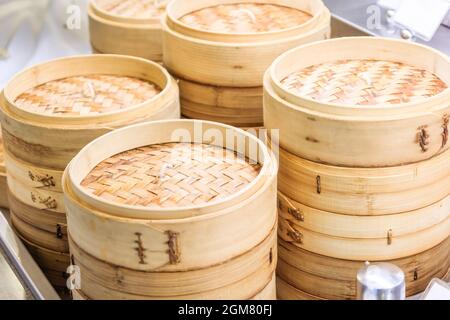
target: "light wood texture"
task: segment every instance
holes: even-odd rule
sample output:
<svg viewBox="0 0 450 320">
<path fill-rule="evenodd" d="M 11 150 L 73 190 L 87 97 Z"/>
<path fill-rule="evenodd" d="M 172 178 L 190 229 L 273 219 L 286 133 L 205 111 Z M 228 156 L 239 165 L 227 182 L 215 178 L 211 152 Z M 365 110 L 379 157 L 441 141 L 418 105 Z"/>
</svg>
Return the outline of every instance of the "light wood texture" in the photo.
<svg viewBox="0 0 450 320">
<path fill-rule="evenodd" d="M 91 287 L 85 287 L 82 282 L 82 290 L 86 295 L 100 299 L 113 295 L 113 290 L 128 295 L 135 295 L 139 297 L 158 298 L 174 298 L 191 296 L 194 298 L 200 293 L 210 300 L 220 292 L 221 299 L 226 298 L 234 299 L 242 296 L 242 288 L 234 285 L 230 287 L 231 283 L 239 283 L 254 275 L 262 269 L 267 270 L 268 275 L 272 275 L 275 269 L 277 259 L 276 229 L 275 225 L 269 236 L 256 246 L 247 252 L 235 258 L 207 268 L 176 272 L 147 272 L 137 271 L 108 264 L 93 257 L 83 251 L 71 240 L 70 247 L 76 265 L 80 267 L 81 274 L 85 275 L 89 280 L 102 288 L 101 290 L 106 292 L 104 297 L 102 293 L 95 290 Z M 248 289 L 250 290 L 258 287 L 253 286 Z"/>
<path fill-rule="evenodd" d="M 265 127 L 269 129 L 280 129 L 280 144 L 282 148 L 300 157 L 317 162 L 350 167 L 386 167 L 412 163 L 431 158 L 449 148 L 448 133 L 450 106 L 447 102 L 450 97 L 450 89 L 419 102 L 402 103 L 394 105 L 384 104 L 366 106 L 323 103 L 304 97 L 299 96 L 283 87 L 280 81 L 293 72 L 307 66 L 338 60 L 359 59 L 370 59 L 401 62 L 433 73 L 446 83 L 450 83 L 450 59 L 437 51 L 421 45 L 398 40 L 362 37 L 335 39 L 326 42 L 322 41 L 293 49 L 277 58 L 266 74 L 264 84 L 264 117 Z"/>
<path fill-rule="evenodd" d="M 203 268 L 231 259 L 247 251 L 265 238 L 276 221 L 276 178 L 277 166 L 271 154 L 259 139 L 241 130 L 221 124 L 201 121 L 180 120 L 176 121 L 158 121 L 132 126 L 112 132 L 94 141 L 87 146 L 73 159 L 65 174 L 64 185 L 69 231 L 74 242 L 84 251 L 101 260 L 119 266 L 142 271 L 176 271 Z M 251 161 L 255 161 L 261 165 L 260 174 L 245 188 L 225 198 L 203 205 L 154 209 L 138 206 L 118 204 L 90 195 L 79 185 L 85 177 L 99 162 L 118 153 L 143 146 L 170 142 L 183 142 L 206 143 L 218 146 L 225 146 L 231 150 L 237 150 Z"/>
<path fill-rule="evenodd" d="M 299 301 L 306 300 L 306 301 L 313 300 L 325 300 L 318 297 L 311 295 L 300 290 L 294 287 L 279 277 L 277 277 L 277 298 L 280 300 L 301 300 Z"/>
<path fill-rule="evenodd" d="M 388 215 L 417 210 L 441 201 L 449 194 L 450 186 L 450 152 L 446 151 L 426 161 L 400 166 L 384 168 L 351 168 L 326 165 L 306 160 L 292 154 L 279 147 L 279 158 L 280 166 L 278 182 L 280 191 L 291 199 L 312 208 L 346 215 L 371 216 Z"/>
<path fill-rule="evenodd" d="M 67 234 L 63 234 L 58 237 L 55 232 L 50 232 L 36 227 L 26 222 L 20 218 L 12 211 L 10 216 L 11 222 L 18 234 L 23 238 L 36 245 L 53 251 L 65 253 L 69 253 L 69 248 L 67 240 Z"/>
<path fill-rule="evenodd" d="M 2 136 L 0 131 L 0 207 L 3 208 L 7 208 L 9 207 L 8 203 L 7 192 L 7 181 L 5 164 L 4 159 L 4 152 L 3 141 Z M 0 129 L 1 131 L 1 126 Z"/>
<path fill-rule="evenodd" d="M 181 101 L 181 111 L 183 116 L 194 119 L 200 119 L 220 122 L 239 127 L 261 127 L 263 122 L 262 107 L 262 87 L 246 88 L 212 86 L 185 80 L 179 78 L 178 81 L 180 87 Z"/>
<path fill-rule="evenodd" d="M 93 55 L 65 58 L 52 61 L 35 66 L 20 73 L 13 78 L 4 89 L 1 105 L 2 111 L 2 125 L 5 147 L 12 155 L 19 159 L 36 166 L 60 171 L 64 170 L 67 164 L 83 146 L 97 137 L 116 128 L 133 123 L 161 119 L 179 118 L 179 110 L 178 87 L 167 71 L 157 64 L 142 59 L 115 55 Z M 81 76 L 90 74 L 104 74 L 128 76 L 140 78 L 154 83 L 163 89 L 161 93 L 144 103 L 121 111 L 95 115 L 63 117 L 38 114 L 15 106 L 14 101 L 22 93 L 31 88 L 50 81 L 76 75 Z"/>
<path fill-rule="evenodd" d="M 364 265 L 364 261 L 355 261 L 336 259 L 315 254 L 297 247 L 279 239 L 279 261 L 277 269 L 278 276 L 299 290 L 324 299 L 356 299 L 356 273 Z M 406 277 L 407 296 L 411 296 L 423 291 L 433 277 L 443 278 L 450 264 L 450 237 L 443 242 L 428 250 L 413 256 L 388 261 L 402 268 Z M 289 290 L 281 293 L 279 288 L 279 298 L 290 298 Z"/>
<path fill-rule="evenodd" d="M 281 218 L 295 230 L 297 226 L 319 233 L 331 236 L 353 239 L 386 239 L 387 242 L 390 237 L 396 237 L 410 235 L 427 229 L 446 221 L 450 216 L 450 195 L 431 205 L 417 210 L 395 214 L 380 216 L 366 215 L 368 216 L 361 216 L 341 214 L 315 209 L 299 203 L 279 193 L 279 214 Z"/>
<path fill-rule="evenodd" d="M 271 280 L 267 285 L 267 286 L 254 296 L 249 299 L 250 300 L 276 300 L 276 286 L 277 280 L 275 276 L 275 274 L 274 273 Z M 72 294 L 74 300 L 93 300 L 85 294 L 85 293 L 80 290 L 74 290 L 73 289 Z"/>
<path fill-rule="evenodd" d="M 67 234 L 67 225 L 66 218 L 65 214 L 49 210 L 42 209 L 38 209 L 32 206 L 27 205 L 19 200 L 11 193 L 9 193 L 9 200 L 11 204 L 11 211 L 19 218 L 24 222 L 37 228 L 44 231 L 51 233 L 54 237 L 59 238 Z"/>
<path fill-rule="evenodd" d="M 280 238 L 301 248 L 318 254 L 341 259 L 363 261 L 378 261 L 391 260 L 417 254 L 427 250 L 435 246 L 447 238 L 450 233 L 450 217 L 439 223 L 411 234 L 403 235 L 390 234 L 383 238 L 364 239 L 360 238 L 349 238 L 337 237 L 318 233 L 290 223 L 286 220 L 280 217 L 279 226 L 279 234 Z"/>
<path fill-rule="evenodd" d="M 274 58 L 289 49 L 299 45 L 328 38 L 330 31 L 330 13 L 320 0 L 302 1 L 249 1 L 257 3 L 268 3 L 272 2 L 290 7 L 300 7 L 313 14 L 314 18 L 300 26 L 275 32 L 267 32 L 244 34 L 233 34 L 209 32 L 191 27 L 178 21 L 180 17 L 198 9 L 222 3 L 231 3 L 227 0 L 221 1 L 200 1 L 196 2 L 181 0 L 171 2 L 167 9 L 167 17 L 162 21 L 163 31 L 163 43 L 164 63 L 173 74 L 187 80 L 210 85 L 234 87 L 257 87 L 261 85 L 264 72 L 272 62 Z"/>
<path fill-rule="evenodd" d="M 158 62 L 162 60 L 162 33 L 159 16 L 143 18 L 124 17 L 104 10 L 91 0 L 88 10 L 90 39 L 93 48 L 98 52 L 108 54 L 120 54 L 140 57 Z"/>
</svg>

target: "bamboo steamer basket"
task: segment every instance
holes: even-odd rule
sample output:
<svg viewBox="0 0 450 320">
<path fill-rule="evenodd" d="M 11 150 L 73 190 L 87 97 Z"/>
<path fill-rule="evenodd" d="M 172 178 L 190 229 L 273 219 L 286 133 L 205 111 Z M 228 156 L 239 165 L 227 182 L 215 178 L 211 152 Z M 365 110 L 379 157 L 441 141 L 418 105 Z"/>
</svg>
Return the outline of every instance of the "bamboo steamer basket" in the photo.
<svg viewBox="0 0 450 320">
<path fill-rule="evenodd" d="M 145 1 L 122 1 L 122 11 L 113 10 L 107 5 L 118 1 L 109 0 L 107 1 L 91 0 L 88 10 L 90 39 L 94 52 L 98 53 L 119 54 L 135 56 L 158 62 L 162 62 L 162 31 L 160 22 L 161 12 L 153 14 L 145 14 L 148 10 L 138 7 Z M 158 1 L 158 5 L 163 9 L 168 1 Z"/>
<path fill-rule="evenodd" d="M 191 270 L 178 272 L 142 272 L 110 265 L 95 258 L 84 252 L 71 240 L 70 245 L 75 264 L 80 267 L 81 281 L 81 291 L 92 299 L 196 299 L 248 299 L 255 296 L 257 292 L 261 291 L 261 284 L 265 287 L 272 281 L 277 259 L 276 252 L 276 230 L 275 225 L 269 236 L 254 248 L 238 257 L 204 269 Z M 273 287 L 273 295 L 276 289 Z"/>
<path fill-rule="evenodd" d="M 235 87 L 223 87 L 206 85 L 185 80 L 179 78 L 179 87 L 182 94 L 181 103 L 183 116 L 193 119 L 202 119 L 210 121 L 216 121 L 238 127 L 242 128 L 247 127 L 261 127 L 263 123 L 262 104 L 262 87 L 245 88 Z"/>
<path fill-rule="evenodd" d="M 407 236 L 446 222 L 450 215 L 450 196 L 447 196 L 443 199 L 427 207 L 412 211 L 396 214 L 381 216 L 374 216 L 372 215 L 362 216 L 339 214 L 312 208 L 299 203 L 291 199 L 279 192 L 279 216 L 293 231 L 300 227 L 318 233 L 335 237 L 339 237 L 353 239 L 375 239 L 380 238 L 392 243 L 395 237 Z"/>
<path fill-rule="evenodd" d="M 2 114 L 2 125 L 5 148 L 10 154 L 23 161 L 41 168 L 63 171 L 68 163 L 78 152 L 85 145 L 97 137 L 119 127 L 139 122 L 162 119 L 179 118 L 178 88 L 174 79 L 158 64 L 138 58 L 115 55 L 91 55 L 71 57 L 55 60 L 35 66 L 20 73 L 13 78 L 4 89 L 3 93 Z M 73 76 L 87 76 L 93 74 L 104 74 L 114 76 L 121 76 L 134 77 L 151 82 L 163 89 L 160 93 L 144 103 L 119 110 L 98 114 L 63 116 L 33 112 L 16 106 L 14 102 L 19 95 L 29 89 L 51 81 Z"/>
<path fill-rule="evenodd" d="M 14 213 L 16 217 L 25 223 L 49 234 L 47 237 L 51 239 L 55 238 L 67 240 L 67 224 L 65 214 L 43 209 L 37 209 L 34 207 L 24 204 L 11 193 L 9 193 L 9 200 L 11 204 L 10 210 Z M 33 241 L 33 238 L 29 238 L 30 241 Z"/>
<path fill-rule="evenodd" d="M 70 258 L 68 253 L 63 253 L 50 250 L 35 244 L 22 237 L 19 233 L 19 237 L 25 245 L 28 250 L 42 270 L 44 274 L 55 288 L 59 290 L 63 289 L 67 289 L 66 284 L 67 279 L 67 275 L 66 271 L 70 264 Z"/>
<path fill-rule="evenodd" d="M 276 282 L 277 284 L 276 278 L 274 273 L 271 280 L 267 286 L 257 294 L 249 299 L 250 300 L 276 300 Z M 80 290 L 74 290 L 73 289 L 72 294 L 74 300 L 93 300 L 85 294 L 85 293 Z"/>
<path fill-rule="evenodd" d="M 311 208 L 347 215 L 362 216 L 371 216 L 389 215 L 418 210 L 442 200 L 449 194 L 450 186 L 450 152 L 446 151 L 426 161 L 401 166 L 382 168 L 353 168 L 325 165 L 300 158 L 279 147 L 279 157 L 280 165 L 278 183 L 280 191 L 289 198 Z M 354 218 L 363 221 L 364 217 Z M 388 216 L 385 221 L 390 220 Z M 447 206 L 447 213 L 450 212 Z"/>
<path fill-rule="evenodd" d="M 5 167 L 4 154 L 3 141 L 2 136 L 0 131 L 0 207 L 3 208 L 8 208 L 7 185 L 6 169 Z"/>
<path fill-rule="evenodd" d="M 179 121 L 160 121 L 132 126 L 112 132 L 94 141 L 84 148 L 72 161 L 65 174 L 64 187 L 68 219 L 69 232 L 74 242 L 85 252 L 105 262 L 118 266 L 140 271 L 153 272 L 180 271 L 208 267 L 240 255 L 252 248 L 269 234 L 277 218 L 276 209 L 276 179 L 277 165 L 271 154 L 260 140 L 245 132 L 229 126 L 205 121 L 177 120 Z M 226 146 L 230 150 L 236 150 L 262 166 L 258 176 L 241 190 L 225 198 L 205 204 L 151 209 L 144 207 L 118 204 L 90 194 L 79 184 L 97 164 L 108 158 L 121 152 L 144 146 L 169 142 L 173 143 L 184 142 L 204 143 L 214 146 Z M 136 254 L 145 249 L 145 259 Z"/>
<path fill-rule="evenodd" d="M 379 261 L 390 260 L 417 254 L 427 250 L 441 242 L 450 234 L 450 217 L 447 217 L 445 220 L 431 227 L 409 234 L 397 236 L 394 234 L 390 233 L 382 238 L 349 238 L 339 237 L 318 233 L 304 228 L 298 225 L 294 225 L 287 220 L 280 218 L 279 225 L 279 235 L 281 239 L 294 244 L 300 248 L 319 254 L 340 259 L 363 261 Z"/>
<path fill-rule="evenodd" d="M 284 1 L 259 0 L 245 1 L 247 3 L 274 4 L 290 7 L 310 13 L 312 17 L 309 21 L 293 27 L 277 31 L 241 33 L 214 32 L 192 26 L 180 21 L 180 18 L 197 10 L 223 4 L 235 4 L 243 1 L 230 0 L 198 1 L 177 0 L 170 3 L 167 7 L 167 15 L 163 22 L 163 43 L 164 63 L 173 74 L 186 80 L 204 84 L 229 87 L 260 87 L 264 72 L 272 62 L 274 58 L 285 51 L 298 45 L 328 38 L 330 31 L 330 13 L 320 0 Z"/>
<path fill-rule="evenodd" d="M 314 100 L 306 95 L 301 96 L 285 88 L 281 82 L 294 71 L 307 67 L 341 60 L 377 60 L 398 62 L 433 73 L 448 85 L 450 81 L 450 59 L 445 55 L 433 49 L 406 41 L 367 37 L 352 37 L 319 42 L 292 49 L 277 58 L 267 72 L 264 82 L 264 117 L 265 127 L 269 129 L 280 129 L 280 146 L 294 155 L 316 162 L 349 167 L 386 167 L 412 163 L 428 159 L 448 149 L 448 125 L 450 89 L 445 90 L 433 96 L 405 103 L 391 104 L 387 102 L 372 105 L 342 104 Z M 387 91 L 390 95 L 401 95 L 410 88 L 402 88 L 401 81 L 394 79 Z M 377 80 L 376 73 L 366 72 L 367 81 Z M 411 94 L 421 95 L 420 91 L 411 90 Z M 351 95 L 348 98 L 360 99 Z"/>
<path fill-rule="evenodd" d="M 338 259 L 320 255 L 299 248 L 283 240 L 279 240 L 279 260 L 277 270 L 278 277 L 297 289 L 323 299 L 356 299 L 356 273 L 364 265 L 364 261 L 354 261 Z M 432 248 L 413 256 L 387 261 L 400 267 L 405 272 L 407 296 L 412 296 L 424 290 L 433 277 L 442 278 L 446 273 L 450 264 L 450 237 Z M 278 291 L 279 298 L 283 297 L 285 292 Z"/>
<path fill-rule="evenodd" d="M 15 229 L 17 233 L 30 242 L 41 247 L 54 251 L 62 253 L 68 253 L 69 249 L 67 239 L 67 235 L 62 232 L 60 236 L 56 236 L 54 232 L 50 232 L 39 228 L 22 220 L 18 215 L 11 211 L 10 216 L 11 222 Z"/>
<path fill-rule="evenodd" d="M 277 298 L 280 300 L 299 300 L 303 301 L 303 300 L 307 301 L 314 300 L 325 300 L 318 297 L 309 294 L 300 290 L 299 290 L 288 283 L 281 278 L 277 276 Z"/>
</svg>

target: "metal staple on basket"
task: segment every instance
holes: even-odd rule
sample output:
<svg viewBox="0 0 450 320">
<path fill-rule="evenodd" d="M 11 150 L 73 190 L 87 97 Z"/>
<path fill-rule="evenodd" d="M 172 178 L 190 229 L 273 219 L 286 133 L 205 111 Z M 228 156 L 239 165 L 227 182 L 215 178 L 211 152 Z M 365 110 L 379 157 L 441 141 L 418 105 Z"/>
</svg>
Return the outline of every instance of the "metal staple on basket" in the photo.
<svg viewBox="0 0 450 320">
<path fill-rule="evenodd" d="M 95 3 L 100 9 L 112 14 L 118 15 L 124 17 L 130 17 L 139 19 L 152 18 L 157 17 L 164 13 L 168 0 L 95 0 Z"/>
<path fill-rule="evenodd" d="M 237 4 L 231 4 L 221 5 L 205 8 L 188 14 L 179 19 L 180 21 L 190 26 L 210 31 L 218 32 L 237 33 L 244 33 L 278 31 L 303 24 L 312 18 L 311 14 L 300 10 L 288 7 L 271 4 L 253 3 L 241 3 Z"/>
<path fill-rule="evenodd" d="M 154 84 L 140 79 L 122 76 L 104 75 L 90 75 L 86 76 L 79 76 L 51 81 L 36 87 L 30 89 L 18 96 L 15 102 L 18 107 L 26 110 L 43 114 L 47 114 L 65 116 L 73 116 L 91 114 L 99 114 L 116 111 L 134 106 L 150 99 L 158 94 L 161 90 Z"/>
<path fill-rule="evenodd" d="M 371 60 L 343 60 L 311 66 L 291 74 L 282 80 L 282 84 L 289 90 L 301 96 L 305 96 L 323 102 L 359 105 L 396 104 L 412 102 L 436 95 L 445 90 L 448 86 L 433 73 L 419 68 L 396 62 Z"/>
<path fill-rule="evenodd" d="M 117 203 L 150 207 L 177 207 L 204 204 L 217 199 L 224 198 L 231 194 L 238 192 L 256 178 L 259 173 L 261 166 L 257 164 L 253 165 L 239 157 L 236 153 L 220 147 L 203 144 L 177 143 L 167 143 L 147 146 L 121 153 L 103 161 L 82 181 L 81 185 L 89 192 L 104 199 Z"/>
</svg>

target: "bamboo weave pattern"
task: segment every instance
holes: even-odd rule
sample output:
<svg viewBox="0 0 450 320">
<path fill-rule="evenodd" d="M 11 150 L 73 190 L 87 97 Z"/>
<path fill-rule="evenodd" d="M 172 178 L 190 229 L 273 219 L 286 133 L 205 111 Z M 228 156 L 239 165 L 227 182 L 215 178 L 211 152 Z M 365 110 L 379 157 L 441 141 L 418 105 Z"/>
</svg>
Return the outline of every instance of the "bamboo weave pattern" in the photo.
<svg viewBox="0 0 450 320">
<path fill-rule="evenodd" d="M 261 168 L 260 164 L 252 164 L 247 160 L 240 157 L 234 152 L 220 147 L 203 144 L 175 143 L 164 144 L 147 146 L 121 153 L 103 161 L 94 168 L 84 179 L 81 184 L 88 192 L 109 201 L 122 204 L 149 207 L 179 207 L 205 204 L 218 199 L 224 198 L 239 191 L 256 178 Z"/>
<path fill-rule="evenodd" d="M 308 97 L 321 102 L 357 105 L 397 104 L 418 101 L 438 94 L 448 87 L 444 82 L 431 72 L 401 63 L 396 62 L 372 60 L 343 60 L 311 66 L 291 74 L 280 82 L 284 87 L 300 96 Z"/>
<path fill-rule="evenodd" d="M 95 4 L 98 8 L 111 14 L 126 17 L 140 19 L 152 18 L 156 18 L 162 15 L 165 11 L 166 6 L 169 1 L 167 0 L 94 0 Z"/>
<path fill-rule="evenodd" d="M 19 96 L 15 102 L 16 106 L 25 110 L 38 113 L 62 116 L 75 116 L 107 113 L 124 109 L 135 106 L 148 100 L 156 95 L 161 91 L 156 85 L 149 82 L 135 78 L 121 76 L 103 75 L 90 75 L 88 76 L 77 76 L 48 82 L 44 84 L 28 90 Z"/>
<path fill-rule="evenodd" d="M 179 19 L 180 21 L 192 27 L 214 32 L 229 33 L 251 33 L 260 32 L 277 31 L 301 25 L 313 18 L 309 13 L 296 9 L 278 5 L 255 3 L 241 3 L 239 4 L 225 4 L 202 9 L 188 14 Z"/>
</svg>

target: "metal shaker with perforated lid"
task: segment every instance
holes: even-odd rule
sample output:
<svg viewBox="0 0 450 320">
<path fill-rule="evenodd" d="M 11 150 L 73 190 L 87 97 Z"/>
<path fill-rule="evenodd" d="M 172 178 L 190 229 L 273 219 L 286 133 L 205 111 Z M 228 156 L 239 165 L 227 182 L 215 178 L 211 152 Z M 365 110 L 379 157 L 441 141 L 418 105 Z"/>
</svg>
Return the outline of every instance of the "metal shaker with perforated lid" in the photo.
<svg viewBox="0 0 450 320">
<path fill-rule="evenodd" d="M 372 264 L 367 262 L 365 266 L 357 272 L 357 300 L 404 300 L 406 296 L 405 276 L 402 270 L 398 267 L 392 264 L 386 263 L 374 263 Z"/>
</svg>

